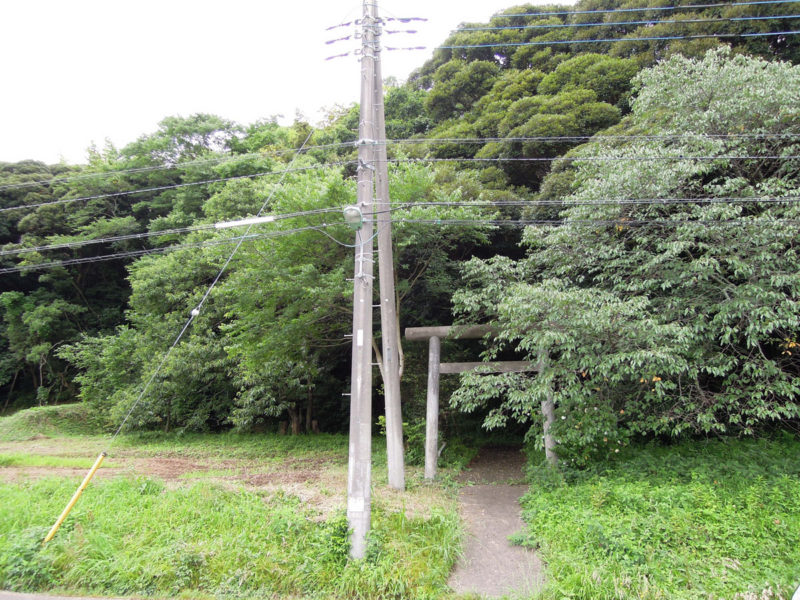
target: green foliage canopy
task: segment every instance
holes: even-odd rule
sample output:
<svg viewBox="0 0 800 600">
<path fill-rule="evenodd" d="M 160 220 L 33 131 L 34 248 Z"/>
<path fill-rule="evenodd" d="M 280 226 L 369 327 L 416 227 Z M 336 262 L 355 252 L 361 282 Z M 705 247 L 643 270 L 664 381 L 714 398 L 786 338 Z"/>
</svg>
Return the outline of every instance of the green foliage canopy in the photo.
<svg viewBox="0 0 800 600">
<path fill-rule="evenodd" d="M 670 135 L 671 139 L 600 140 L 572 151 L 557 175 L 567 179 L 552 189 L 566 189 L 559 227 L 530 227 L 523 238 L 529 254 L 519 265 L 499 259 L 485 263 L 474 261 L 465 268 L 469 286 L 455 297 L 459 314 L 470 321 L 489 319 L 502 331 L 490 354 L 509 347 L 533 361 L 546 354 L 551 362 L 540 378 L 505 377 L 515 393 L 501 397 L 477 377 L 466 377 L 454 401 L 467 409 L 493 405 L 486 425 L 495 427 L 510 418 L 533 424 L 532 435 L 542 430 L 535 410 L 548 387 L 553 390 L 557 404 L 556 436 L 562 445 L 558 453 L 579 463 L 635 433 L 678 435 L 685 432 L 752 433 L 763 424 L 800 416 L 797 345 L 800 284 L 796 251 L 797 202 L 751 201 L 760 198 L 792 198 L 798 191 L 796 159 L 777 160 L 772 157 L 796 155 L 796 144 L 781 135 L 800 132 L 800 116 L 795 109 L 800 92 L 800 71 L 789 64 L 745 57 L 720 48 L 697 60 L 677 56 L 637 76 L 631 115 L 613 132 Z M 582 156 L 613 157 L 611 161 L 580 160 Z M 647 204 L 630 204 L 629 198 L 657 199 Z M 712 137 L 745 131 L 747 137 Z M 733 198 L 742 200 L 709 202 L 706 198 Z"/>
</svg>

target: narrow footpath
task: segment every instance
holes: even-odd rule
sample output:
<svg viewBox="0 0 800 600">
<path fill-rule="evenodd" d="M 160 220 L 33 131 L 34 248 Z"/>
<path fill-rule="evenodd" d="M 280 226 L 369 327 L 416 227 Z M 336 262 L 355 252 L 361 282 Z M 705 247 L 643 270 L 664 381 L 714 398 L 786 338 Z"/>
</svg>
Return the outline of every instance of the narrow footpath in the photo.
<svg viewBox="0 0 800 600">
<path fill-rule="evenodd" d="M 510 544 L 508 538 L 522 529 L 524 525 L 520 516 L 519 498 L 528 490 L 523 481 L 524 456 L 517 448 L 484 448 L 461 478 L 465 484 L 460 493 L 461 512 L 468 531 L 464 555 L 452 574 L 448 583 L 457 594 L 477 594 L 486 598 L 510 597 L 514 598 L 530 596 L 541 588 L 543 581 L 542 561 L 534 551 Z"/>
</svg>

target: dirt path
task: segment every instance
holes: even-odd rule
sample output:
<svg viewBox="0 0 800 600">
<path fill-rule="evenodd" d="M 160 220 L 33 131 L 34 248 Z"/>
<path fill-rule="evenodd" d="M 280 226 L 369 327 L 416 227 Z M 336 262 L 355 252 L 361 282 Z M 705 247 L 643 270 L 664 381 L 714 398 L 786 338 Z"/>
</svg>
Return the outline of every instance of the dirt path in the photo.
<svg viewBox="0 0 800 600">
<path fill-rule="evenodd" d="M 483 449 L 462 478 L 466 485 L 460 493 L 462 515 L 466 523 L 468 536 L 464 555 L 451 576 L 448 584 L 458 594 L 477 594 L 488 598 L 529 596 L 538 590 L 543 582 L 542 562 L 534 551 L 510 544 L 507 537 L 523 529 L 518 500 L 528 488 L 521 483 L 523 477 L 524 457 L 519 450 L 503 448 Z"/>
</svg>

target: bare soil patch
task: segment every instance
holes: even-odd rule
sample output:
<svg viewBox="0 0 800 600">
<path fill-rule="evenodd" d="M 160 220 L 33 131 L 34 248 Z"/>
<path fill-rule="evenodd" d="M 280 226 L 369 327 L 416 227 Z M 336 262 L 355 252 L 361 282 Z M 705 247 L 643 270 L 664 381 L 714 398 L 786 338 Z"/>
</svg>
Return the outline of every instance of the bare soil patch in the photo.
<svg viewBox="0 0 800 600">
<path fill-rule="evenodd" d="M 260 493 L 267 499 L 278 493 L 296 496 L 323 519 L 346 506 L 347 458 L 325 454 L 307 456 L 270 456 L 262 458 L 244 457 L 224 458 L 212 453 L 205 455 L 193 448 L 189 455 L 182 455 L 181 449 L 171 449 L 155 457 L 151 448 L 124 447 L 113 450 L 96 475 L 97 480 L 121 476 L 156 478 L 165 482 L 168 488 L 187 486 L 202 482 L 232 490 L 243 489 Z M 434 508 L 445 508 L 452 505 L 452 500 L 441 488 L 413 483 L 422 480 L 421 468 L 407 467 L 408 490 L 405 494 L 389 488 L 385 483 L 385 466 L 375 462 L 373 506 L 392 512 L 403 511 L 408 518 L 420 517 L 427 518 Z M 109 440 L 102 438 L 63 438 L 36 436 L 32 439 L 0 443 L 0 453 L 53 457 L 86 458 L 88 466 L 106 446 Z M 88 468 L 37 466 L 0 466 L 0 483 L 17 483 L 25 480 L 49 477 L 63 477 L 78 480 L 86 474 Z"/>
<path fill-rule="evenodd" d="M 11 467 L 0 467 L 0 482 L 9 483 L 15 483 L 23 481 L 26 479 L 39 479 L 47 477 L 54 477 L 77 478 L 85 476 L 88 469 L 65 467 L 21 467 L 13 466 Z M 97 472 L 96 477 L 101 478 L 108 478 L 126 473 L 126 470 L 121 468 L 103 468 Z"/>
</svg>

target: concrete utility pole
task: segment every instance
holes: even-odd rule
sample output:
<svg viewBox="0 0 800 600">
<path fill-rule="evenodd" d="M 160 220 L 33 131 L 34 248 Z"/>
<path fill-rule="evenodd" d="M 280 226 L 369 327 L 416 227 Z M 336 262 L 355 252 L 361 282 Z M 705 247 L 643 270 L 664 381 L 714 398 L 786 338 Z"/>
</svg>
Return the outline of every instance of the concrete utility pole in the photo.
<svg viewBox="0 0 800 600">
<path fill-rule="evenodd" d="M 351 532 L 351 557 L 355 559 L 363 558 L 366 550 L 366 536 L 370 528 L 371 508 L 372 348 L 373 278 L 373 217 L 374 127 L 374 98 L 376 43 L 378 24 L 373 17 L 370 5 L 364 0 L 363 7 L 361 78 L 361 96 L 358 163 L 358 206 L 364 221 L 356 233 L 351 383 L 351 408 L 350 419 L 347 517 Z"/>
<path fill-rule="evenodd" d="M 400 336 L 395 291 L 391 220 L 386 143 L 384 100 L 379 40 L 376 44 L 374 103 L 376 146 L 375 145 L 377 192 L 376 203 L 379 270 L 383 371 L 385 403 L 388 479 L 390 487 L 401 490 L 405 490 L 403 433 L 400 382 Z M 379 23 L 378 0 L 372 0 L 372 17 Z"/>
</svg>

